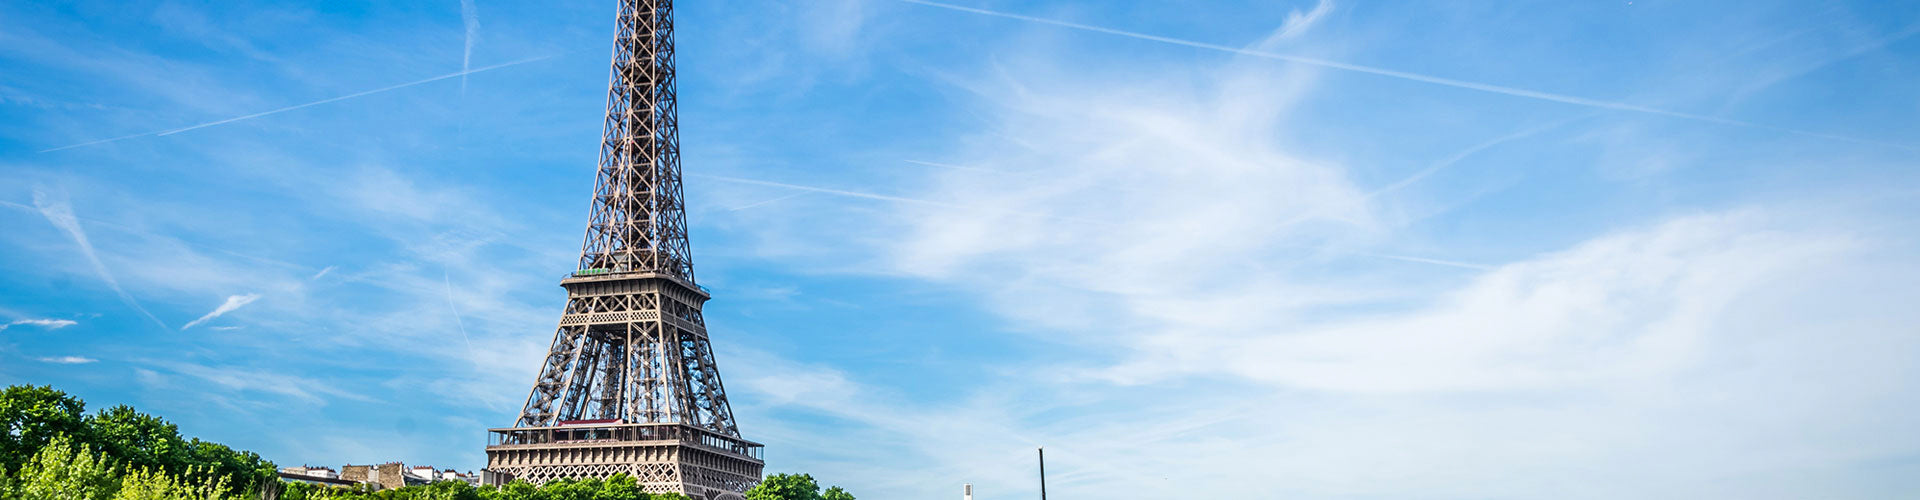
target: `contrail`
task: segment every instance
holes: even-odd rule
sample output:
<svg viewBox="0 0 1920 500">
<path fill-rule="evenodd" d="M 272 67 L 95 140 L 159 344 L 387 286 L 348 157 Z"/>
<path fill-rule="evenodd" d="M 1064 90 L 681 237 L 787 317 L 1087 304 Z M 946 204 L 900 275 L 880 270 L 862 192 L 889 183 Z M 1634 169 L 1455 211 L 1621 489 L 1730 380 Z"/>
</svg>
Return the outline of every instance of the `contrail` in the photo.
<svg viewBox="0 0 1920 500">
<path fill-rule="evenodd" d="M 970 207 L 947 203 L 911 198 L 816 187 L 775 182 L 731 177 L 697 174 L 687 174 L 691 177 L 706 178 L 735 183 L 775 187 L 837 195 L 839 196 L 941 207 L 959 209 L 970 209 Z"/>
<path fill-rule="evenodd" d="M 72 210 L 71 205 L 64 199 L 55 199 L 36 188 L 33 193 L 34 206 L 47 220 L 72 238 L 99 277 L 128 305 L 164 329 L 172 329 L 147 310 L 122 287 L 100 259 Z"/>
<path fill-rule="evenodd" d="M 967 210 L 987 210 L 978 208 L 911 198 L 816 187 L 750 179 L 709 175 L 689 174 L 690 176 L 736 183 L 776 187 L 848 197 L 925 205 L 947 208 Z M 1411 256 L 1354 252 L 1362 256 L 1477 270 L 1492 270 L 1493 266 L 1462 262 Z M 1105 226 L 1115 226 L 1116 224 L 1100 221 L 1017 212 L 1005 211 L 1013 214 Z M 734 210 L 744 209 L 786 198 L 779 198 L 739 208 Z"/>
<path fill-rule="evenodd" d="M 810 192 L 802 191 L 770 199 L 752 203 L 745 205 L 728 209 L 729 212 L 745 210 L 801 196 L 808 194 Z"/>
<path fill-rule="evenodd" d="M 443 284 L 445 284 L 445 295 L 450 311 L 455 319 L 457 328 L 463 339 L 470 362 L 478 369 L 480 365 L 471 344 L 470 337 L 464 327 L 464 322 L 455 304 L 449 275 L 443 265 Z M 498 410 L 498 406 L 490 400 L 483 400 L 490 408 Z"/>
<path fill-rule="evenodd" d="M 1003 174 L 1007 174 L 1011 172 L 987 168 L 922 161 L 917 160 L 905 159 L 903 162 L 924 166 L 957 170 L 988 173 Z"/>
<path fill-rule="evenodd" d="M 97 227 L 104 227 L 126 233 L 144 237 L 169 239 L 181 245 L 220 253 L 282 268 L 301 270 L 311 270 L 309 266 L 238 252 L 218 247 L 178 239 L 171 236 L 154 233 L 111 221 L 93 218 L 75 217 L 76 224 L 83 223 Z M 0 200 L 0 206 L 38 213 L 39 209 L 33 206 L 9 201 Z M 332 265 L 313 277 L 316 279 L 332 270 Z"/>
<path fill-rule="evenodd" d="M 462 18 L 465 31 L 462 64 L 461 68 L 463 72 L 469 71 L 472 51 L 478 35 L 479 23 L 477 16 L 477 10 L 473 0 L 460 0 Z M 461 95 L 465 94 L 467 86 L 467 79 L 464 74 L 461 77 Z"/>
<path fill-rule="evenodd" d="M 1108 226 L 1117 225 L 1109 222 L 1079 218 L 1058 216 L 1027 212 L 994 209 L 912 198 L 791 184 L 751 179 L 699 174 L 687 174 L 688 177 L 705 178 L 735 183 L 775 187 L 829 194 L 838 196 L 921 205 L 952 209 L 1003 213 L 1013 215 Z"/>
<path fill-rule="evenodd" d="M 1494 269 L 1494 266 L 1420 257 L 1388 254 L 1380 254 L 1361 252 L 1356 252 L 1353 254 L 1362 256 L 1436 265 L 1470 269 L 1485 271 Z"/>
<path fill-rule="evenodd" d="M 470 338 L 464 328 L 464 322 L 455 304 L 449 275 L 443 268 L 443 283 L 445 286 L 445 294 L 450 310 L 455 318 L 458 329 L 462 336 L 471 360 L 477 361 L 473 354 Z"/>
<path fill-rule="evenodd" d="M 165 239 L 184 246 L 228 255 L 285 269 L 304 272 L 313 270 L 310 266 L 242 253 L 215 246 L 181 240 L 173 236 L 154 233 L 108 220 L 92 218 L 84 218 L 75 216 L 71 224 L 77 229 L 82 222 L 97 228 L 102 227 L 141 237 Z M 339 279 L 349 282 L 370 284 L 389 290 L 415 292 L 433 292 L 433 289 L 409 284 L 398 280 L 381 279 L 371 275 L 349 275 Z M 39 207 L 10 201 L 0 200 L 0 206 L 45 215 Z M 311 276 L 308 280 L 314 280 L 324 276 L 330 276 L 332 271 L 337 270 L 335 266 L 329 266 Z M 64 221 L 55 223 L 63 229 L 67 229 Z M 63 202 L 60 202 L 59 207 L 69 206 Z M 65 213 L 71 215 L 70 207 Z M 91 251 L 90 245 L 83 249 Z M 127 301 L 132 298 L 122 295 Z M 0 309 L 0 313 L 8 312 Z M 85 236 L 85 232 L 78 235 Z"/>
<path fill-rule="evenodd" d="M 542 56 L 475 68 L 424 79 L 291 106 L 169 130 L 143 133 L 99 140 L 48 149 L 38 152 L 45 153 L 119 141 L 134 138 L 152 136 L 164 136 L 300 109 L 419 85 L 438 81 L 552 58 L 554 55 Z"/>
<path fill-rule="evenodd" d="M 1161 36 L 1070 22 L 922 0 L 897 0 L 903 2 L 957 11 L 1062 27 L 1079 30 L 1289 62 L 1511 96 L 1603 109 L 1633 112 L 1741 127 L 1752 128 L 1834 140 L 1914 150 L 1920 149 L 1915 146 L 1779 127 L 1732 119 L 1662 109 L 1632 104 L 1600 100 L 1434 76 L 1320 59 L 1289 55 Z"/>
<path fill-rule="evenodd" d="M 1589 114 L 1573 118 L 1555 121 L 1544 125 L 1527 129 L 1483 142 L 1467 148 L 1407 176 L 1400 180 L 1367 193 L 1363 196 L 1369 199 L 1401 189 L 1418 182 L 1433 174 L 1480 152 L 1511 141 L 1524 138 L 1565 125 L 1570 122 L 1589 117 L 1594 115 Z"/>
</svg>

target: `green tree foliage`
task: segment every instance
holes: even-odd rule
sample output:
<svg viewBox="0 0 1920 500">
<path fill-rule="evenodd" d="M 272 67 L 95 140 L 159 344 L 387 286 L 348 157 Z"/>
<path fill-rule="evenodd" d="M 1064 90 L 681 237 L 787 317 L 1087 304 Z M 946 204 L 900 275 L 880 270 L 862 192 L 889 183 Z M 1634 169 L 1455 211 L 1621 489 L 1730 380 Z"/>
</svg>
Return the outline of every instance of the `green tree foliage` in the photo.
<svg viewBox="0 0 1920 500">
<path fill-rule="evenodd" d="M 0 435 L 0 471 L 16 471 L 38 450 L 48 445 L 54 437 L 62 435 L 83 438 L 85 429 L 84 404 L 79 400 L 48 386 L 10 386 L 0 393 Z"/>
<path fill-rule="evenodd" d="M 128 470 L 151 469 L 198 482 L 217 481 L 230 485 L 229 493 L 254 491 L 267 481 L 275 480 L 275 467 L 254 453 L 237 451 L 220 444 L 193 439 L 187 440 L 179 434 L 177 426 L 158 417 L 142 413 L 123 405 L 104 410 L 88 419 L 87 423 L 92 439 L 107 455 L 117 458 Z"/>
<path fill-rule="evenodd" d="M 113 500 L 171 500 L 183 497 L 187 494 L 188 488 L 180 483 L 177 479 L 145 469 L 136 469 L 123 476 L 118 491 L 113 495 Z"/>
<path fill-rule="evenodd" d="M 35 452 L 14 477 L 8 497 L 24 500 L 108 500 L 116 488 L 116 473 L 105 457 L 99 457 L 83 446 L 76 446 L 65 435 L 57 435 Z"/>
<path fill-rule="evenodd" d="M 188 446 L 181 437 L 176 426 L 158 417 L 141 413 L 128 406 L 120 405 L 101 411 L 88 419 L 89 439 L 108 455 L 117 458 L 128 470 L 151 469 L 177 471 L 187 464 Z"/>
<path fill-rule="evenodd" d="M 277 468 L 273 463 L 250 451 L 235 450 L 222 444 L 194 439 L 187 440 L 185 463 L 197 473 L 187 476 L 202 479 L 219 479 L 229 483 L 229 492 L 256 491 L 266 485 L 278 483 Z"/>
<path fill-rule="evenodd" d="M 325 488 L 307 483 L 289 482 L 282 485 L 278 494 L 278 500 L 318 500 L 326 498 L 320 494 Z"/>
<path fill-rule="evenodd" d="M 690 500 L 681 494 L 647 494 L 633 476 L 617 475 L 605 480 L 553 481 L 537 486 L 518 481 L 499 487 L 476 487 L 461 482 L 445 481 L 390 490 L 378 490 L 366 485 L 342 488 L 302 483 L 283 483 L 277 478 L 275 465 L 256 454 L 205 441 L 182 438 L 175 424 L 121 405 L 88 416 L 82 401 L 50 387 L 12 386 L 0 395 L 0 500 L 241 500 L 261 497 L 261 491 L 276 492 L 281 500 Z M 805 474 L 775 474 L 745 494 L 749 500 L 855 500 L 846 490 L 834 486 L 823 493 L 814 478 Z"/>
<path fill-rule="evenodd" d="M 831 487 L 823 493 L 817 481 L 809 474 L 783 474 L 768 475 L 760 484 L 744 493 L 747 500 L 855 500 L 852 494 L 837 486 Z"/>
<path fill-rule="evenodd" d="M 170 476 L 162 472 L 145 469 L 135 469 L 124 475 L 112 500 L 241 500 L 246 497 L 229 493 L 225 478 L 218 478 L 206 481 L 195 481 L 187 478 Z M 190 470 L 189 477 L 196 475 Z"/>
<path fill-rule="evenodd" d="M 184 439 L 174 424 L 123 405 L 109 408 L 92 415 L 84 414 L 85 402 L 49 387 L 15 386 L 0 391 L 0 423 L 6 431 L 0 438 L 0 477 L 10 470 L 24 476 L 7 480 L 25 486 L 25 459 L 52 448 L 55 436 L 65 436 L 69 453 L 88 452 L 90 457 L 121 471 L 141 471 L 143 488 L 162 477 L 189 485 L 217 484 L 227 496 L 254 492 L 276 480 L 274 465 L 253 453 L 238 451 L 217 443 Z M 118 490 L 120 482 L 116 476 L 106 489 Z"/>
<path fill-rule="evenodd" d="M 814 478 L 809 474 L 788 474 L 782 473 L 765 477 L 762 482 L 745 493 L 746 500 L 818 500 L 820 487 Z"/>
<path fill-rule="evenodd" d="M 422 491 L 416 498 L 423 500 L 483 500 L 479 489 L 464 482 L 450 481 L 441 481 L 426 486 L 420 487 Z"/>
<path fill-rule="evenodd" d="M 535 500 L 543 498 L 538 487 L 526 482 L 517 480 L 498 488 L 488 500 Z"/>
</svg>

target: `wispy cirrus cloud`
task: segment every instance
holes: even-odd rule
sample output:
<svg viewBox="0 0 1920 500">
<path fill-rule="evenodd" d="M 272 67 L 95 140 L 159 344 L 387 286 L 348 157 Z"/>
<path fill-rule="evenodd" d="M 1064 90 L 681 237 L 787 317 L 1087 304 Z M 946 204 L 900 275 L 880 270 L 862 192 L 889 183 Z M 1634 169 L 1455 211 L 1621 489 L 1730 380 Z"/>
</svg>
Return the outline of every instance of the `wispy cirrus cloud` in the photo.
<svg viewBox="0 0 1920 500">
<path fill-rule="evenodd" d="M 848 198 L 890 202 L 948 209 L 957 213 L 986 212 L 1004 212 L 1002 208 L 984 205 L 966 205 L 921 198 L 896 196 L 856 191 L 734 177 L 699 174 L 689 176 L 731 183 L 781 188 L 808 193 L 819 193 Z M 1106 226 L 1114 223 L 1095 219 L 1054 216 L 1043 212 L 1020 212 L 1010 214 L 1028 218 L 1052 219 L 1094 226 Z M 788 196 L 750 204 L 729 211 L 733 211 L 791 198 Z"/>
<path fill-rule="evenodd" d="M 469 73 L 473 49 L 479 38 L 480 27 L 476 5 L 473 0 L 461 0 L 460 4 L 464 33 L 461 64 L 460 89 L 463 96 L 467 89 L 467 77 Z"/>
<path fill-rule="evenodd" d="M 829 188 L 802 185 L 780 182 L 724 176 L 700 174 L 690 174 L 689 177 L 705 178 L 724 182 L 742 184 L 782 188 L 790 190 L 819 193 L 845 197 L 957 209 L 967 209 L 968 207 L 951 203 L 922 199 Z"/>
<path fill-rule="evenodd" d="M 1116 379 L 1135 384 L 1144 378 L 1220 371 L 1278 385 L 1345 392 L 1463 391 L 1570 386 L 1599 380 L 1654 376 L 1697 357 L 1695 351 L 1730 304 L 1763 283 L 1777 282 L 1807 267 L 1835 261 L 1859 246 L 1850 236 L 1777 226 L 1761 214 L 1729 213 L 1674 218 L 1656 226 L 1603 237 L 1532 259 L 1491 268 L 1464 286 L 1437 296 L 1430 308 L 1348 322 L 1289 326 L 1285 310 L 1233 313 L 1231 323 L 1244 326 L 1229 330 L 1208 326 L 1213 333 L 1194 333 L 1219 318 L 1138 310 L 1140 319 L 1161 322 L 1167 332 L 1141 339 L 1139 359 L 1113 368 Z M 1196 301 L 1244 302 L 1243 292 L 1234 291 Z"/>
<path fill-rule="evenodd" d="M 1523 98 L 1607 110 L 1633 112 L 1708 123 L 1766 130 L 1804 136 L 1912 150 L 1920 147 L 1915 145 L 1874 140 L 1778 126 L 1622 102 L 1611 101 L 1417 73 L 1302 56 L 1283 54 L 1257 48 L 1237 47 L 1032 16 L 923 0 L 897 0 L 904 2 L 951 10 L 1144 40 L 1352 72 Z M 1912 34 L 1904 31 L 1898 37 L 1903 38 Z"/>
<path fill-rule="evenodd" d="M 548 59 L 556 56 L 548 55 L 523 59 L 476 68 L 469 69 L 413 81 L 280 108 L 170 129 L 147 132 L 84 142 L 40 150 L 40 154 L 115 142 L 136 138 L 165 136 L 257 118 L 335 102 L 411 87 L 487 71 L 520 65 Z"/>
<path fill-rule="evenodd" d="M 88 364 L 97 362 L 100 360 L 77 356 L 60 356 L 58 357 L 46 357 L 36 358 L 37 360 L 45 363 L 60 364 Z"/>
<path fill-rule="evenodd" d="M 808 3 L 800 16 L 800 35 L 809 47 L 826 55 L 841 57 L 866 49 L 859 44 L 861 34 L 871 15 L 870 0 L 822 0 Z"/>
<path fill-rule="evenodd" d="M 186 330 L 231 312 L 252 303 L 260 298 L 260 294 L 230 295 L 224 302 L 208 313 L 184 325 L 181 330 Z"/>
<path fill-rule="evenodd" d="M 796 192 L 738 206 L 726 209 L 729 211 L 738 211 L 750 209 L 775 203 L 799 197 L 808 194 L 807 192 Z"/>
<path fill-rule="evenodd" d="M 273 373 L 247 367 L 206 365 L 178 362 L 157 362 L 150 365 L 165 372 L 142 369 L 141 376 L 143 383 L 156 387 L 174 387 L 174 383 L 167 374 L 190 377 L 208 383 L 235 394 L 268 394 L 291 398 L 311 405 L 324 405 L 331 397 L 359 401 L 373 401 L 370 397 L 351 391 L 339 388 L 324 380 L 301 376 Z M 268 403 L 251 399 L 251 404 L 264 406 Z"/>
<path fill-rule="evenodd" d="M 1270 72 L 1212 71 L 1214 57 L 1173 46 L 1071 41 L 1112 46 L 1021 67 L 1062 31 L 988 19 L 906 15 L 869 0 L 773 3 L 767 9 L 684 5 L 687 19 L 741 25 L 749 35 L 717 40 L 704 21 L 683 31 L 689 131 L 735 114 L 730 103 L 753 101 L 756 127 L 783 108 L 807 109 L 796 148 L 778 134 L 686 137 L 694 209 L 716 184 L 743 196 L 694 215 L 706 276 L 725 299 L 708 309 L 718 343 L 773 329 L 746 349 L 719 347 L 747 437 L 769 443 L 769 470 L 813 472 L 870 498 L 920 498 L 944 494 L 955 477 L 976 483 L 983 491 L 1029 495 L 1033 446 L 1046 445 L 1051 484 L 1062 497 L 1222 496 L 1237 498 L 1550 497 L 1570 490 L 1598 498 L 1768 498 L 1871 491 L 1896 481 L 1914 434 L 1884 417 L 1912 413 L 1910 273 L 1886 272 L 1869 258 L 1879 242 L 1857 240 L 1843 229 L 1851 218 L 1799 226 L 1738 209 L 1752 199 L 1667 191 L 1686 182 L 1652 178 L 1660 199 L 1689 200 L 1606 214 L 1604 224 L 1544 198 L 1651 201 L 1580 177 L 1582 154 L 1542 146 L 1563 138 L 1552 130 L 1514 133 L 1553 116 L 1507 114 L 1500 104 L 1534 101 L 1354 77 L 1338 92 L 1303 91 L 1317 67 L 1247 58 Z M 60 156 L 80 182 L 163 185 L 220 165 L 281 165 L 260 177 L 178 180 L 183 190 L 244 183 L 242 196 L 178 200 L 171 189 L 92 197 L 138 205 L 138 212 L 83 205 L 81 218 L 120 280 L 152 305 L 258 290 L 273 299 L 246 305 L 246 329 L 276 334 L 105 337 L 173 364 L 172 352 L 206 357 L 199 369 L 172 365 L 132 369 L 136 380 L 164 391 L 90 379 L 91 366 L 39 364 L 24 356 L 4 370 L 119 398 L 283 462 L 394 458 L 472 466 L 471 432 L 506 422 L 546 348 L 557 300 L 553 278 L 577 250 L 576 189 L 544 189 L 555 153 L 584 153 L 546 135 L 592 136 L 578 116 L 468 113 L 458 127 L 438 120 L 454 86 L 443 92 L 394 92 L 356 102 L 413 118 L 366 123 L 348 107 L 289 112 L 314 119 L 283 140 L 261 133 L 143 141 Z M 1420 29 L 1396 38 L 1414 51 L 1363 52 L 1361 27 L 1391 25 L 1379 11 L 1419 11 L 1417 5 L 1314 2 L 1079 4 L 1059 8 L 1091 19 L 1175 9 L 1192 17 L 1153 19 L 1153 27 L 1227 34 L 1288 4 L 1299 7 L 1261 41 L 1440 76 L 1539 62 L 1498 80 L 1674 110 L 1713 109 L 1662 89 L 1657 77 L 1564 83 L 1583 68 L 1608 67 L 1589 53 L 1488 49 L 1511 35 L 1452 44 L 1485 16 L 1446 19 L 1459 5 L 1419 12 Z M 796 326 L 766 301 L 792 301 L 796 310 L 839 298 L 862 308 L 861 323 L 910 322 L 887 311 L 925 290 L 944 290 L 936 317 L 864 343 L 818 342 L 835 334 Z M 257 99 L 290 91 L 286 84 L 228 80 L 243 65 L 211 64 L 202 74 L 231 86 L 178 78 L 179 73 L 91 58 L 100 74 L 162 75 L 198 92 L 244 96 L 115 123 L 164 123 L 185 109 L 210 118 L 283 105 Z M 419 28 L 449 25 L 448 8 L 374 30 L 362 16 L 349 24 L 360 31 L 426 33 L 409 60 L 428 65 L 471 64 L 476 37 Z M 515 98 L 473 102 L 596 112 L 604 82 L 501 81 Z M 777 99 L 711 99 L 714 78 L 691 78 L 724 54 L 780 54 L 745 66 L 782 90 Z M 201 204 L 295 223 L 196 234 L 140 234 L 172 255 L 119 251 L 126 224 L 151 232 L 177 233 L 218 223 L 165 209 Z M 814 238 L 769 243 L 788 254 L 831 248 L 824 256 L 765 266 L 738 256 L 737 231 L 762 231 L 795 217 L 794 232 Z M 971 49 L 988 48 L 1005 74 L 984 76 L 975 100 L 894 65 L 920 63 L 949 79 Z M 288 61 L 326 57 L 312 50 L 284 51 L 328 39 L 328 47 L 386 46 L 257 26 L 237 37 Z M 351 93 L 367 75 L 299 64 L 313 76 L 290 89 Z M 550 49 L 567 29 L 541 31 L 531 50 L 515 33 L 489 31 L 485 47 L 503 52 Z M 1450 109 L 1442 121 L 1409 116 L 1402 103 L 1487 99 L 1496 106 Z M 1646 135 L 1681 152 L 1741 150 L 1753 143 Z M 1685 46 L 1650 26 L 1603 53 Z M 709 169 L 728 153 L 795 158 L 756 167 Z M 741 293 L 773 271 L 807 294 Z M 887 71 L 845 71 L 849 52 L 888 51 L 870 60 Z M 1423 195 L 1454 210 L 1407 226 Z M 154 100 L 146 85 L 109 84 L 102 94 Z M 1080 65 L 1127 65 L 1106 78 L 1073 77 Z M 514 4 L 490 3 L 489 15 L 533 24 Z M 1732 109 L 1727 116 L 1804 123 L 1792 115 Z M 515 141 L 464 142 L 435 131 L 465 127 L 470 137 L 520 137 Z M 895 168 L 892 158 L 923 158 L 940 173 Z M 242 158 L 250 142 L 271 142 L 276 158 Z M 1781 167 L 1727 161 L 1762 178 L 1780 175 Z M 85 116 L 25 120 L 58 131 L 62 119 L 111 126 Z M 1651 120 L 1716 133 L 1751 132 L 1684 121 Z M 1456 201 L 1463 192 L 1492 189 L 1501 202 Z M 58 304 L 62 287 L 33 289 L 43 280 L 17 283 Z M 349 437 L 315 439 L 277 429 L 315 429 Z M 1815 101 L 1839 114 L 1866 109 L 1850 102 Z M 327 390 L 357 393 L 379 404 L 350 404 Z M 352 168 L 391 168 L 396 176 L 355 176 Z M 288 266 L 229 259 L 270 254 Z M 819 23 L 763 35 L 776 22 Z M 77 342 L 95 335 L 44 335 L 46 341 Z M 1289 103 L 1333 112 L 1308 119 Z M 131 48 L 175 46 L 113 37 Z M 1512 106 L 1566 114 L 1572 106 Z M 67 346 L 34 352 L 92 354 Z M 317 7 L 303 25 L 330 19 Z"/>
<path fill-rule="evenodd" d="M 1699 474 L 1738 474 L 1747 469 L 1824 463 L 1832 433 L 1871 435 L 1893 431 L 1896 443 L 1858 448 L 1864 453 L 1895 453 L 1915 435 L 1856 420 L 1808 418 L 1843 408 L 1872 407 L 1914 385 L 1905 381 L 1837 392 L 1809 388 L 1778 393 L 1770 384 L 1826 371 L 1825 362 L 1803 359 L 1810 347 L 1821 360 L 1837 356 L 1856 361 L 1833 377 L 1848 378 L 1900 366 L 1900 356 L 1821 346 L 1836 337 L 1901 350 L 1917 346 L 1886 327 L 1897 318 L 1881 317 L 1846 329 L 1814 327 L 1852 313 L 1816 296 L 1855 301 L 1853 280 L 1872 272 L 1850 264 L 1867 244 L 1845 234 L 1801 228 L 1753 212 L 1685 216 L 1605 235 L 1562 250 L 1493 267 L 1428 306 L 1315 324 L 1290 320 L 1302 309 L 1272 310 L 1248 305 L 1288 305 L 1284 293 L 1309 289 L 1231 287 L 1185 300 L 1143 289 L 1115 295 L 1086 291 L 1088 283 L 1018 292 L 1039 311 L 1090 301 L 1110 301 L 1122 315 L 1075 327 L 1105 333 L 1148 331 L 1116 334 L 1139 358 L 1115 366 L 1086 364 L 1035 373 L 1030 366 L 982 369 L 982 386 L 923 405 L 896 401 L 881 381 L 864 382 L 843 370 L 765 359 L 761 353 L 732 351 L 730 371 L 751 405 L 834 416 L 833 437 L 902 443 L 885 452 L 888 461 L 919 464 L 933 476 L 965 475 L 978 484 L 1016 488 L 1031 470 L 1002 464 L 1044 443 L 1061 490 L 1093 493 L 1205 491 L 1213 480 L 1285 469 L 1276 482 L 1233 487 L 1253 497 L 1315 497 L 1422 490 L 1466 497 L 1517 467 L 1547 475 L 1575 469 L 1641 477 L 1661 473 L 1643 461 L 1619 458 L 1662 448 L 1662 440 L 1710 436 L 1700 447 L 1680 452 Z M 864 477 L 881 471 L 862 463 L 874 450 L 837 446 L 816 432 L 775 423 L 769 432 L 787 447 L 804 447 L 829 472 Z M 1752 304 L 1797 300 L 1804 305 L 1750 322 Z M 1796 403 L 1779 418 L 1733 419 L 1785 401 Z M 1037 254 L 1013 269 L 1034 270 L 1063 265 L 1055 258 Z M 1915 295 L 1911 286 L 1872 301 L 1879 309 Z M 1807 425 L 1805 436 L 1779 439 L 1776 425 Z M 871 483 L 888 491 L 924 491 L 909 481 Z M 1032 311 L 1002 302 L 1000 313 L 1027 322 Z M 1636 496 L 1632 485 L 1595 485 L 1612 496 Z M 1508 491 L 1548 491 L 1565 484 L 1512 484 Z M 1455 457 L 1441 474 L 1424 473 L 1441 457 Z M 1774 450 L 1767 458 L 1745 459 L 1753 450 Z M 1754 362 L 1779 375 L 1750 374 Z M 1091 374 L 1113 385 L 1074 378 Z M 1141 473 L 1166 480 L 1141 483 Z M 1659 423 L 1630 417 L 1656 414 Z M 1749 345 L 1748 335 L 1771 340 Z M 1618 438 L 1595 444 L 1596 434 Z"/>
<path fill-rule="evenodd" d="M 733 349 L 727 369 L 753 413 L 781 415 L 761 436 L 788 449 L 803 448 L 814 471 L 863 478 L 882 496 L 925 496 L 925 478 L 962 476 L 999 491 L 1025 491 L 1032 446 L 1047 446 L 1050 486 L 1088 496 L 1387 497 L 1418 491 L 1446 497 L 1548 496 L 1571 480 L 1613 497 L 1659 496 L 1659 487 L 1586 481 L 1591 471 L 1715 491 L 1696 477 L 1747 477 L 1841 460 L 1897 460 L 1920 439 L 1917 433 L 1861 416 L 1915 403 L 1911 378 L 1826 393 L 1834 382 L 1899 369 L 1915 341 L 1895 327 L 1912 314 L 1869 314 L 1855 325 L 1842 310 L 1889 310 L 1920 295 L 1920 286 L 1896 285 L 1883 296 L 1855 291 L 1886 263 L 1858 263 L 1863 255 L 1912 249 L 1836 227 L 1873 214 L 1841 214 L 1814 224 L 1783 210 L 1746 206 L 1647 214 L 1640 222 L 1590 230 L 1570 242 L 1493 257 L 1412 257 L 1394 245 L 1413 239 L 1403 209 L 1424 187 L 1454 181 L 1456 169 L 1586 122 L 1587 114 L 1463 138 L 1386 172 L 1290 147 L 1288 118 L 1317 91 L 1315 68 L 1234 61 L 1221 68 L 1151 68 L 1206 83 L 1081 77 L 1071 62 L 1000 57 L 994 74 L 960 84 L 979 98 L 965 107 L 988 124 L 920 157 L 993 168 L 940 168 L 877 195 L 811 190 L 840 198 L 897 203 L 896 210 L 835 212 L 832 239 L 869 242 L 871 268 L 970 293 L 997 318 L 1049 348 L 1044 362 L 988 357 L 958 392 L 915 403 L 890 392 L 905 383 Z M 897 442 L 879 462 L 914 464 L 915 474 L 899 481 L 898 467 L 872 466 L 874 450 L 836 442 Z M 761 216 L 808 229 L 821 224 L 802 209 Z M 1690 478 L 1675 478 L 1647 457 L 1684 456 Z M 1424 282 L 1406 268 L 1390 260 L 1448 267 L 1443 277 Z M 1690 436 L 1712 436 L 1684 452 L 1662 447 Z M 1792 392 L 1773 401 L 1773 384 L 1807 377 Z M 830 430 L 794 424 L 806 415 L 826 415 Z M 1780 438 L 1798 420 L 1819 430 Z M 1112 226 L 1062 223 L 1072 219 L 1114 219 Z M 732 177 L 727 182 L 805 189 Z M 1250 487 L 1245 477 L 1277 477 Z"/>
<path fill-rule="evenodd" d="M 14 326 L 27 325 L 42 327 L 48 329 L 60 329 L 78 324 L 76 321 L 63 319 L 54 319 L 37 318 L 33 319 L 25 319 L 17 320 L 0 325 L 0 332 Z"/>
<path fill-rule="evenodd" d="M 1313 8 L 1305 12 L 1294 10 L 1289 13 L 1282 27 L 1269 37 L 1269 40 L 1293 38 L 1300 36 L 1317 24 L 1334 9 L 1332 0 L 1319 0 Z"/>
<path fill-rule="evenodd" d="M 1543 125 L 1531 127 L 1470 146 L 1387 185 L 1372 190 L 1366 195 L 1370 198 L 1389 194 L 1415 184 L 1470 157 L 1501 145 L 1531 137 L 1566 125 L 1582 117 L 1560 120 Z"/>
<path fill-rule="evenodd" d="M 147 310 L 130 294 L 124 289 L 102 261 L 74 213 L 71 205 L 64 196 L 59 196 L 40 189 L 35 189 L 33 193 L 34 207 L 51 223 L 69 236 L 100 279 L 106 283 L 125 303 L 150 320 L 164 328 L 169 328 L 166 324 Z"/>
</svg>

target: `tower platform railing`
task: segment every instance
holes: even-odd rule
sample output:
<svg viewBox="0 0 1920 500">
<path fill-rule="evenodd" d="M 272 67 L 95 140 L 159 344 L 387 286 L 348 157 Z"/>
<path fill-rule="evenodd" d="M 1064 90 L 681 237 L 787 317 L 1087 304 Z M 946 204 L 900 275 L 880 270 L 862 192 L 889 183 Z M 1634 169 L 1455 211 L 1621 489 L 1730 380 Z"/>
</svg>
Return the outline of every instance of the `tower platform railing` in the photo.
<svg viewBox="0 0 1920 500">
<path fill-rule="evenodd" d="M 489 429 L 489 448 L 538 447 L 548 448 L 572 444 L 582 446 L 602 446 L 609 443 L 658 444 L 676 443 L 762 460 L 762 444 L 713 432 L 694 426 L 676 423 L 645 423 L 639 424 L 593 423 L 570 425 Z"/>
</svg>

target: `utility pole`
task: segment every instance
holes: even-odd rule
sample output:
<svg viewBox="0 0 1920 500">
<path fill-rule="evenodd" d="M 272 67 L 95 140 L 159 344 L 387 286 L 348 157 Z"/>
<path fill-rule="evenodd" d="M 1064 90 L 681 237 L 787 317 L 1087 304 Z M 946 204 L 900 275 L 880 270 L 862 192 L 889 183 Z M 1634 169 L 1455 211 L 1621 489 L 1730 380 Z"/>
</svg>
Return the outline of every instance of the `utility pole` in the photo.
<svg viewBox="0 0 1920 500">
<path fill-rule="evenodd" d="M 1040 494 L 1041 500 L 1046 500 L 1045 472 L 1044 467 L 1044 447 L 1037 448 L 1039 462 L 1040 484 Z"/>
</svg>

